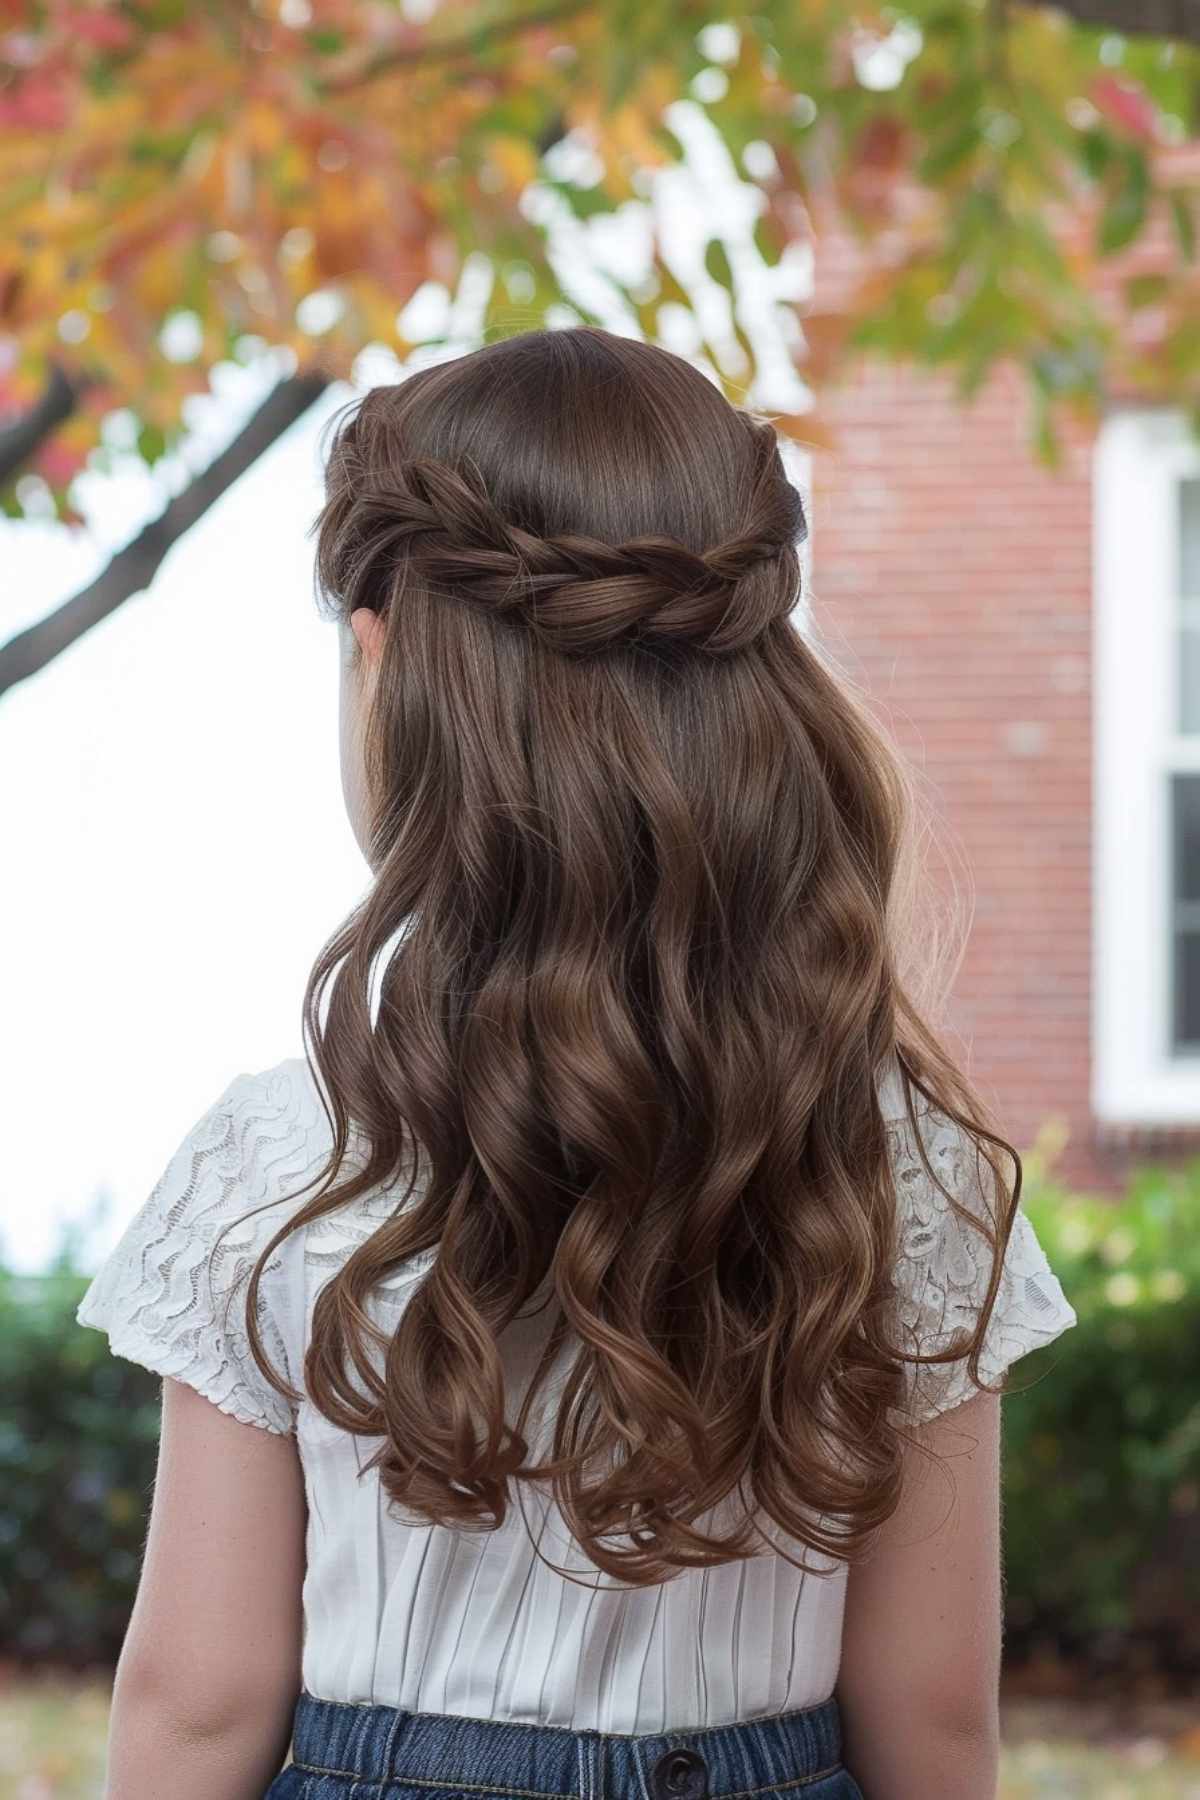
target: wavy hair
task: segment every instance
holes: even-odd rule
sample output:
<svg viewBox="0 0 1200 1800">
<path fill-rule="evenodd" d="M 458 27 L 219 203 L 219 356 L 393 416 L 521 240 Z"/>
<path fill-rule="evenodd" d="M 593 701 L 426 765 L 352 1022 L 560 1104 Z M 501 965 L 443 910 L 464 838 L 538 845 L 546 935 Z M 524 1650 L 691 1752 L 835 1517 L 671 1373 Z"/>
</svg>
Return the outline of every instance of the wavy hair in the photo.
<svg viewBox="0 0 1200 1800">
<path fill-rule="evenodd" d="M 314 1194 L 274 1235 L 252 1272 L 247 1323 L 256 1359 L 278 1389 L 299 1397 L 266 1360 L 255 1319 L 262 1266 L 286 1235 L 376 1189 L 395 1190 L 395 1208 L 318 1292 L 303 1374 L 309 1399 L 337 1427 L 382 1440 L 371 1460 L 388 1495 L 417 1517 L 456 1527 L 500 1526 L 522 1482 L 548 1485 L 574 1538 L 599 1569 L 634 1586 L 761 1552 L 757 1507 L 802 1547 L 851 1561 L 899 1503 L 905 1430 L 905 1362 L 967 1360 L 973 1382 L 1020 1193 L 1021 1168 L 913 997 L 911 783 L 868 710 L 796 623 L 806 517 L 769 420 L 739 409 L 688 360 L 644 342 L 587 326 L 518 333 L 368 392 L 336 420 L 317 531 L 318 599 L 335 618 L 367 606 L 386 622 L 361 745 L 370 810 L 370 889 L 317 956 L 304 996 L 304 1038 L 335 1140 Z M 878 1084 L 896 1067 L 919 1149 L 917 1094 L 964 1129 L 995 1178 L 1000 1217 L 982 1220 L 944 1193 L 994 1252 L 989 1291 L 975 1326 L 938 1354 L 911 1355 L 896 1328 L 897 1196 Z M 515 1423 L 508 1421 L 501 1334 L 541 1292 L 552 1306 L 552 1329 Z M 369 1311 L 376 1285 L 423 1250 L 434 1253 L 390 1332 Z M 542 1461 L 530 1455 L 530 1412 L 563 1345 L 572 1353 Z M 745 1505 L 726 1534 L 703 1529 L 706 1514 L 736 1490 Z"/>
</svg>

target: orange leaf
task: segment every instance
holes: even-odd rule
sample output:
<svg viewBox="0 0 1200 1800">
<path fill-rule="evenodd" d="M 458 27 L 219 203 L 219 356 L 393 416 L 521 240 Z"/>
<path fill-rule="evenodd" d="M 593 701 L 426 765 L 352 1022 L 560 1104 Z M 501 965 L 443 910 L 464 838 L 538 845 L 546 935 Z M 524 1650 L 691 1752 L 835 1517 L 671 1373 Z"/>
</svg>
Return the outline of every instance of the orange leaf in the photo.
<svg viewBox="0 0 1200 1800">
<path fill-rule="evenodd" d="M 287 135 L 287 122 L 279 109 L 265 100 L 254 100 L 249 105 L 243 118 L 243 129 L 247 140 L 254 149 L 260 152 L 271 152 L 283 144 Z"/>
<path fill-rule="evenodd" d="M 835 429 L 814 411 L 800 413 L 768 414 L 773 425 L 782 436 L 802 447 L 809 447 L 820 450 L 834 450 L 837 445 L 837 435 Z"/>
<path fill-rule="evenodd" d="M 843 312 L 809 313 L 802 316 L 801 323 L 808 352 L 804 359 L 805 372 L 817 377 L 827 372 L 836 362 L 842 350 L 852 322 L 850 316 Z"/>
<path fill-rule="evenodd" d="M 518 193 L 537 175 L 538 159 L 532 144 L 527 140 L 508 135 L 493 137 L 488 144 L 488 157 L 504 174 L 511 189 Z"/>
</svg>

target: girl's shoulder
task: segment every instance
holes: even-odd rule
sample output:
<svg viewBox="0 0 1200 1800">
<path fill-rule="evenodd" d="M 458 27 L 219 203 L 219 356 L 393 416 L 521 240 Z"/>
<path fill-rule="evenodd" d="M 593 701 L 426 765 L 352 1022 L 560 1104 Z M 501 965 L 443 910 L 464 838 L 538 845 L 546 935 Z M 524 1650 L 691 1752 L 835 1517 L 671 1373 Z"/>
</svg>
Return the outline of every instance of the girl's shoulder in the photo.
<svg viewBox="0 0 1200 1800">
<path fill-rule="evenodd" d="M 315 1076 L 305 1056 L 287 1057 L 267 1068 L 235 1075 L 205 1113 L 228 1119 L 247 1163 L 262 1164 L 262 1177 L 268 1188 L 290 1179 L 297 1165 L 307 1168 L 312 1161 L 326 1156 L 332 1141 L 331 1129 Z"/>
<path fill-rule="evenodd" d="M 234 1416 L 277 1432 L 294 1429 L 294 1408 L 263 1379 L 250 1352 L 243 1322 L 250 1277 L 264 1254 L 256 1317 L 267 1353 L 292 1380 L 302 1364 L 306 1318 L 323 1270 L 329 1270 L 374 1227 L 353 1205 L 328 1219 L 301 1225 L 270 1249 L 276 1233 L 315 1192 L 334 1139 L 321 1096 L 305 1057 L 290 1057 L 262 1071 L 237 1073 L 196 1117 L 173 1149 L 152 1188 L 97 1271 L 77 1308 L 78 1321 L 105 1331 L 114 1352 L 194 1386 Z"/>
<path fill-rule="evenodd" d="M 923 1355 L 952 1348 L 965 1327 L 974 1330 L 985 1302 L 997 1250 L 1001 1252 L 1000 1281 L 983 1340 L 979 1369 L 990 1386 L 1022 1355 L 1050 1343 L 1078 1320 L 1023 1207 L 1012 1208 L 1008 1158 L 998 1157 L 1006 1185 L 1002 1185 L 981 1139 L 917 1093 L 910 1119 L 898 1065 L 884 1072 L 879 1091 L 898 1221 L 895 1285 L 901 1318 L 912 1349 Z M 923 1423 L 973 1395 L 976 1390 L 961 1359 L 946 1364 L 909 1365 L 910 1416 Z"/>
<path fill-rule="evenodd" d="M 304 1057 L 292 1056 L 262 1070 L 238 1072 L 192 1123 L 175 1149 L 143 1208 L 145 1227 L 164 1229 L 176 1239 L 206 1243 L 219 1237 L 242 1255 L 260 1249 L 315 1191 L 316 1180 L 327 1163 L 334 1138 L 314 1075 Z M 306 1248 L 306 1227 L 300 1226 L 295 1236 L 295 1250 Z M 280 1254 L 292 1254 L 290 1238 L 280 1246 Z"/>
</svg>

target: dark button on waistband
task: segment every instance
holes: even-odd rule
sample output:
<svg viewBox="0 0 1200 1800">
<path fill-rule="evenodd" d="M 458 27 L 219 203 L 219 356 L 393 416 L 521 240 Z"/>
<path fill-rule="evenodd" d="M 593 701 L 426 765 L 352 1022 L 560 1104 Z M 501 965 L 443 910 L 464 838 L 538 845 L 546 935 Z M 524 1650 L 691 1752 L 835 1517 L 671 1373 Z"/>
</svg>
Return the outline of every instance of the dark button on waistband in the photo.
<svg viewBox="0 0 1200 1800">
<path fill-rule="evenodd" d="M 650 1772 L 649 1781 L 653 1800 L 704 1800 L 708 1792 L 708 1770 L 704 1758 L 696 1752 L 684 1748 L 664 1752 L 655 1762 Z"/>
</svg>

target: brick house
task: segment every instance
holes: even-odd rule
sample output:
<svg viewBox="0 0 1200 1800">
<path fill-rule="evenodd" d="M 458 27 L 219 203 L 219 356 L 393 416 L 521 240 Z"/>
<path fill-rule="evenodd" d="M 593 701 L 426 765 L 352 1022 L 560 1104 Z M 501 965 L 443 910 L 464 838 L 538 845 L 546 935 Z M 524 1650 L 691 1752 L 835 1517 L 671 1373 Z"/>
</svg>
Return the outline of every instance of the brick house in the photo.
<svg viewBox="0 0 1200 1800">
<path fill-rule="evenodd" d="M 1024 1152 L 1049 1118 L 1068 1133 L 1058 1167 L 1074 1183 L 1114 1189 L 1132 1163 L 1200 1152 L 1200 450 L 1179 407 L 1121 393 L 1097 429 L 1065 423 L 1062 466 L 1051 472 L 1030 451 L 1024 376 L 1000 368 L 965 410 L 942 372 L 890 366 L 872 358 L 822 395 L 820 412 L 835 441 L 812 454 L 812 625 L 841 666 L 865 688 L 929 792 L 951 860 L 934 864 L 939 881 L 970 875 L 973 920 L 948 1023 L 967 1050 L 967 1064 L 1006 1132 Z M 828 215 L 817 223 L 814 312 L 836 311 L 862 255 Z M 1105 266 L 1105 303 L 1116 308 L 1127 276 L 1167 266 L 1179 253 L 1166 219 L 1154 218 L 1139 241 Z M 1181 177 L 1200 173 L 1200 144 L 1161 151 Z M 1090 220 L 1072 213 L 1054 227 L 1065 235 L 1090 230 Z M 1153 311 L 1129 316 L 1127 330 L 1154 330 Z"/>
</svg>

